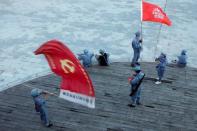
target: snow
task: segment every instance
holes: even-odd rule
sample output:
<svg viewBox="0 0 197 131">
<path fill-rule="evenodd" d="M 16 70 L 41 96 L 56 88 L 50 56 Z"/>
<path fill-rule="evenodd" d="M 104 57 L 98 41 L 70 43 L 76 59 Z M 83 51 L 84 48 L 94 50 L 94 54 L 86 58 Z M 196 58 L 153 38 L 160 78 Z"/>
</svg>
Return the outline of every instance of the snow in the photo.
<svg viewBox="0 0 197 131">
<path fill-rule="evenodd" d="M 45 75 L 50 72 L 48 64 L 43 56 L 35 56 L 33 53 L 41 44 L 51 39 L 58 39 L 67 44 L 75 54 L 82 52 L 82 50 L 86 48 L 96 53 L 101 48 L 109 52 L 111 61 L 130 61 L 132 52 L 130 43 L 133 38 L 136 31 L 140 29 L 140 0 L 58 0 L 6 0 L 0 0 L 0 26 L 1 24 L 0 35 L 0 91 L 19 83 L 32 79 L 39 76 Z M 175 59 L 182 49 L 186 49 L 188 51 L 189 59 L 189 65 L 195 67 L 197 66 L 196 54 L 196 47 L 197 40 L 195 39 L 197 23 L 197 15 L 195 15 L 197 4 L 191 0 L 170 0 L 167 4 L 166 12 L 172 21 L 174 26 L 170 27 L 163 25 L 159 39 L 159 43 L 157 44 L 157 40 L 160 24 L 147 22 L 143 22 L 143 37 L 144 39 L 142 57 L 142 61 L 153 61 L 155 52 L 154 52 L 156 45 L 157 45 L 157 55 L 161 52 L 166 52 L 169 61 Z M 163 8 L 165 4 L 165 0 L 148 0 L 148 1 L 159 5 Z"/>
</svg>

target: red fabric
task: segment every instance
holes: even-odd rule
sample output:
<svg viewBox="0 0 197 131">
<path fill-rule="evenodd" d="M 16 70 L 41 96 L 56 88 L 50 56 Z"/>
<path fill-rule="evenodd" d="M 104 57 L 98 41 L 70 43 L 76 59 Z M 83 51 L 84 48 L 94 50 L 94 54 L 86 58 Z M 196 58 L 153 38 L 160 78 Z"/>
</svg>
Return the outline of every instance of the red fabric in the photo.
<svg viewBox="0 0 197 131">
<path fill-rule="evenodd" d="M 56 74 L 62 77 L 61 89 L 66 90 L 68 90 L 72 92 L 82 94 L 88 96 L 95 97 L 94 89 L 90 78 L 87 73 L 81 65 L 79 61 L 71 51 L 68 47 L 61 42 L 56 40 L 51 40 L 45 43 L 33 53 L 37 54 L 36 55 L 40 54 L 44 54 L 50 66 L 52 71 Z"/>
<path fill-rule="evenodd" d="M 129 85 L 132 79 L 133 81 L 133 77 L 128 77 L 128 81 Z"/>
<path fill-rule="evenodd" d="M 154 4 L 149 3 L 142 0 L 142 21 L 148 21 L 157 22 L 165 24 L 169 26 L 171 26 L 171 24 L 172 24 L 170 20 L 163 10 L 158 6 Z"/>
</svg>

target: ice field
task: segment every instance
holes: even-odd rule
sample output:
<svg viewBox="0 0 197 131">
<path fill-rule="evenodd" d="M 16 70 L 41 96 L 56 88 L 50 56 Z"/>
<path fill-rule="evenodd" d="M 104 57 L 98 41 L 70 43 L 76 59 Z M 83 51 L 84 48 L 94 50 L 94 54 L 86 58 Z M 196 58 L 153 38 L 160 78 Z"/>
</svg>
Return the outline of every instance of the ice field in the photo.
<svg viewBox="0 0 197 131">
<path fill-rule="evenodd" d="M 80 53 L 85 49 L 87 49 L 97 54 L 99 49 L 103 49 L 110 53 L 110 57 L 111 61 L 130 61 L 132 56 L 131 40 L 132 40 L 136 31 L 140 30 L 141 26 L 140 19 L 140 0 L 49 0 L 0 0 L 0 84 L 0 91 L 18 83 L 49 73 L 50 71 L 48 64 L 43 56 L 36 56 L 32 53 L 43 43 L 52 39 L 57 39 L 67 44 L 75 54 Z M 188 58 L 189 66 L 197 67 L 196 49 L 197 45 L 196 35 L 197 31 L 197 14 L 197 1 L 191 0 L 167 0 L 166 12 L 172 22 L 172 26 L 170 27 L 163 25 L 160 33 L 160 37 L 158 39 L 160 24 L 157 23 L 143 22 L 143 44 L 142 61 L 153 61 L 155 56 L 154 54 L 160 54 L 160 52 L 166 53 L 169 61 L 176 59 L 177 55 L 179 55 L 182 49 L 186 49 L 188 52 Z M 164 8 L 166 0 L 145 0 L 148 2 L 154 3 Z M 157 51 L 154 50 L 157 45 Z"/>
</svg>

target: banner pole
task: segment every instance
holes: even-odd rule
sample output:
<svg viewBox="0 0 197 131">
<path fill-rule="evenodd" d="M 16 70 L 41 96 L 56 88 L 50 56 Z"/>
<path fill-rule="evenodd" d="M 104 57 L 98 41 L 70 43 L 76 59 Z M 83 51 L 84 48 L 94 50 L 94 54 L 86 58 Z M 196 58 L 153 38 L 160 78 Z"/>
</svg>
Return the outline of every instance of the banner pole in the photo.
<svg viewBox="0 0 197 131">
<path fill-rule="evenodd" d="M 154 52 L 154 60 L 156 58 L 157 48 L 158 43 L 159 44 L 160 37 L 162 26 L 162 24 L 160 24 L 159 32 L 157 38 L 157 40 Z M 165 12 L 167 5 L 167 0 L 165 1 L 164 12 Z"/>
<path fill-rule="evenodd" d="M 59 95 L 55 93 L 49 92 L 47 90 L 43 90 L 43 91 L 48 93 L 49 94 L 53 96 L 59 97 Z M 30 86 L 26 84 L 23 84 L 23 86 L 28 87 L 30 89 L 35 89 L 35 87 Z M 39 88 L 38 87 L 38 89 L 39 89 Z M 42 90 L 42 89 L 41 88 L 41 90 Z"/>
</svg>

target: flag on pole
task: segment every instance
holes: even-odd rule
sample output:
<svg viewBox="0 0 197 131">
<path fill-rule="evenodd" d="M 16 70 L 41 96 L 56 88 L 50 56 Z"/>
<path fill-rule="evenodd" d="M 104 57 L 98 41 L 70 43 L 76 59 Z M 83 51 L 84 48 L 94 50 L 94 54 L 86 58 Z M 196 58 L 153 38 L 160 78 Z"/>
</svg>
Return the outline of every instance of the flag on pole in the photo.
<svg viewBox="0 0 197 131">
<path fill-rule="evenodd" d="M 59 97 L 75 103 L 77 103 L 91 108 L 95 108 L 95 95 L 93 85 L 91 80 L 88 74 L 75 56 L 68 47 L 61 42 L 56 40 L 50 40 L 42 45 L 34 52 L 36 55 L 40 54 L 44 54 L 47 60 L 52 71 L 59 76 L 63 77 L 62 78 L 60 93 Z"/>
<path fill-rule="evenodd" d="M 143 0 L 142 0 L 141 9 L 141 21 L 149 21 L 162 23 L 167 25 L 170 26 L 172 25 L 172 23 L 164 11 L 158 6 L 157 5 L 146 2 Z"/>
</svg>

